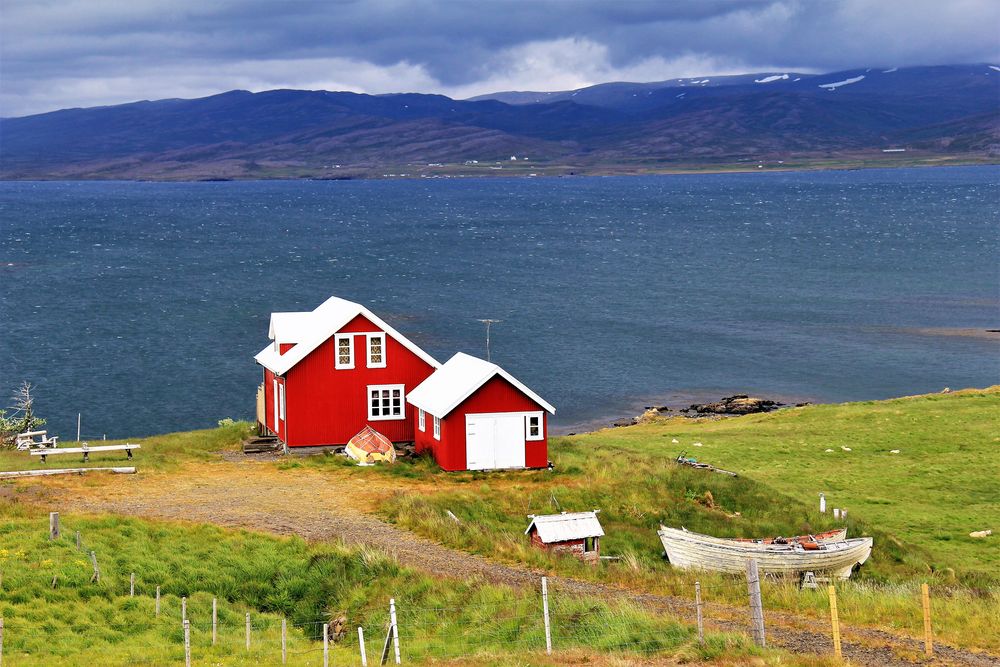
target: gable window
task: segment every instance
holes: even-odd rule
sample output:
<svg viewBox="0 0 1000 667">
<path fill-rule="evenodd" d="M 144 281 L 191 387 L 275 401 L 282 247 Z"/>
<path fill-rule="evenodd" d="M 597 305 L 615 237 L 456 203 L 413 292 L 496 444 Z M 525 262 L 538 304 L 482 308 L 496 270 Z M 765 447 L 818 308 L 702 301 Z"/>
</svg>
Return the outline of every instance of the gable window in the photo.
<svg viewBox="0 0 1000 667">
<path fill-rule="evenodd" d="M 385 345 L 385 335 L 382 333 L 375 333 L 371 334 L 367 334 L 368 359 L 367 364 L 367 368 L 382 368 L 386 367 Z"/>
<path fill-rule="evenodd" d="M 440 440 L 441 438 L 441 420 L 437 417 L 433 417 L 433 435 L 435 439 Z"/>
<path fill-rule="evenodd" d="M 353 336 L 349 334 L 338 334 L 335 338 L 336 347 L 335 350 L 336 357 L 335 364 L 335 369 L 354 369 L 354 361 Z"/>
<path fill-rule="evenodd" d="M 405 418 L 404 408 L 405 402 L 404 385 L 368 385 L 368 420 L 397 420 Z"/>
<path fill-rule="evenodd" d="M 423 409 L 418 409 L 418 427 L 421 432 L 423 432 L 426 430 L 425 417 L 425 413 Z"/>
<path fill-rule="evenodd" d="M 539 412 L 537 413 L 528 413 L 525 417 L 525 439 L 528 441 L 538 441 L 544 438 L 542 425 L 543 413 Z"/>
</svg>

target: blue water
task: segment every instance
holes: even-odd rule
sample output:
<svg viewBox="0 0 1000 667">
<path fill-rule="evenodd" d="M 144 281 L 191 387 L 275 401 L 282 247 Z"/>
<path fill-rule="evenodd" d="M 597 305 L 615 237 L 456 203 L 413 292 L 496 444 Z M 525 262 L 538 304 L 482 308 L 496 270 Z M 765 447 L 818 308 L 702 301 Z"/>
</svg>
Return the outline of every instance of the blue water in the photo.
<svg viewBox="0 0 1000 667">
<path fill-rule="evenodd" d="M 37 409 L 64 438 L 75 437 L 76 413 L 82 412 L 84 436 L 125 437 L 214 425 L 222 417 L 250 418 L 260 372 L 251 359 L 265 344 L 270 311 L 311 309 L 332 294 L 363 302 L 443 362 L 457 350 L 484 355 L 483 318 L 501 319 L 492 329 L 492 357 L 558 407 L 555 425 L 565 428 L 633 412 L 652 401 L 680 402 L 744 391 L 797 400 L 832 401 L 879 398 L 1000 382 L 1000 345 L 986 339 L 920 334 L 921 327 L 1000 328 L 1000 235 L 1000 167 L 845 172 L 592 178 L 309 182 L 150 183 L 114 182 L 0 183 L 0 398 L 6 398 L 24 378 L 36 384 Z"/>
</svg>

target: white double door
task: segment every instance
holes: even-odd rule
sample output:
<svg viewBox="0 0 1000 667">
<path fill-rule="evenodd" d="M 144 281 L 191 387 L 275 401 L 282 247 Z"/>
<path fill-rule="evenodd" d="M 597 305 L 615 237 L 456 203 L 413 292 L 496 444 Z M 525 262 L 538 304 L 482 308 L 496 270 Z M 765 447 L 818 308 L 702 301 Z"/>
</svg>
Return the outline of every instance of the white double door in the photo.
<svg viewBox="0 0 1000 667">
<path fill-rule="evenodd" d="M 523 468 L 525 464 L 525 416 L 521 413 L 490 413 L 486 414 L 466 414 L 467 469 L 474 470 L 513 468 Z"/>
</svg>

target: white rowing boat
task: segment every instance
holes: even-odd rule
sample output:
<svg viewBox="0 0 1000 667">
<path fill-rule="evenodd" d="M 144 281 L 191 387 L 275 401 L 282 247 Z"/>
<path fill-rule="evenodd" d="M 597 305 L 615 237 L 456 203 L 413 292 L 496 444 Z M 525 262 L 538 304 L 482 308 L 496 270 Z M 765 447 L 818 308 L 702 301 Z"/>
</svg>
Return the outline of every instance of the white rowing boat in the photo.
<svg viewBox="0 0 1000 667">
<path fill-rule="evenodd" d="M 784 544 L 765 544 L 713 537 L 662 526 L 658 533 L 671 565 L 683 569 L 701 569 L 734 573 L 745 573 L 747 560 L 755 559 L 761 572 L 784 576 L 799 576 L 808 571 L 848 579 L 855 567 L 864 563 L 870 555 L 873 543 L 872 538 L 857 538 L 836 542 L 811 543 L 812 548 L 806 548 L 802 543 Z"/>
<path fill-rule="evenodd" d="M 825 543 L 842 542 L 846 540 L 847 528 L 842 528 L 810 535 L 802 535 L 791 537 L 757 538 L 721 538 L 704 535 L 699 536 L 705 539 L 720 542 L 734 542 L 759 547 L 765 547 L 776 545 L 819 543 Z M 682 527 L 683 532 L 690 532 Z"/>
</svg>

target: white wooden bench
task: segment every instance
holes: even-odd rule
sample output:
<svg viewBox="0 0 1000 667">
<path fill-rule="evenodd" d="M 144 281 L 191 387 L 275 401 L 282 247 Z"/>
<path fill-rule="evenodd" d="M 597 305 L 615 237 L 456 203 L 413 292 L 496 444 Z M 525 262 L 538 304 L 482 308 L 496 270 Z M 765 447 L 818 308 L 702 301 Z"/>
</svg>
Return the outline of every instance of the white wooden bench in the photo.
<svg viewBox="0 0 1000 667">
<path fill-rule="evenodd" d="M 90 447 L 87 443 L 83 443 L 81 447 L 41 449 L 31 451 L 29 455 L 36 456 L 40 456 L 43 463 L 45 463 L 48 456 L 52 455 L 67 454 L 83 454 L 83 462 L 89 461 L 89 453 L 112 451 L 126 451 L 128 461 L 133 459 L 132 451 L 135 449 L 140 449 L 141 445 L 137 443 L 128 443 L 121 445 L 111 445 Z"/>
<path fill-rule="evenodd" d="M 38 448 L 52 448 L 57 447 L 58 436 L 47 437 L 47 430 L 42 430 L 38 431 L 30 431 L 17 434 L 15 441 L 17 450 L 26 450 Z"/>
</svg>

